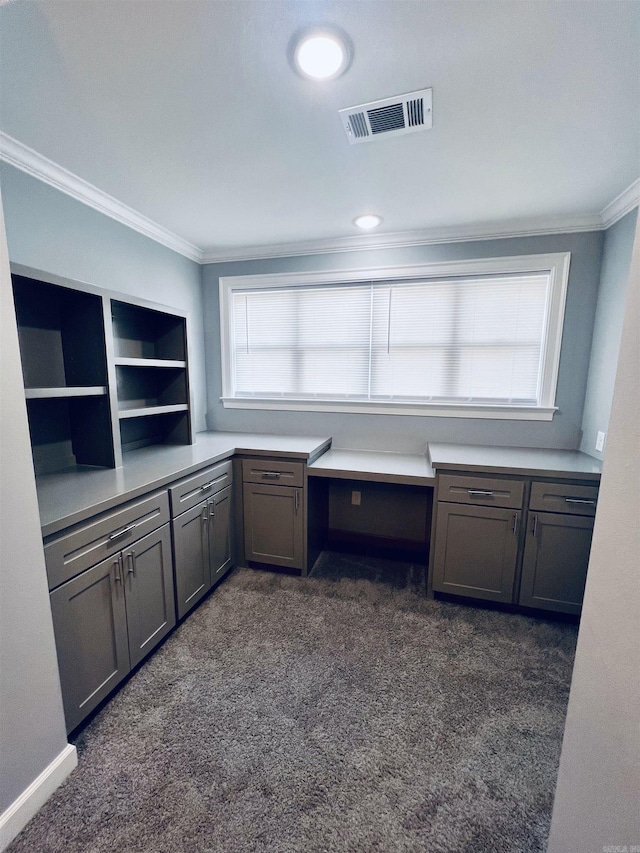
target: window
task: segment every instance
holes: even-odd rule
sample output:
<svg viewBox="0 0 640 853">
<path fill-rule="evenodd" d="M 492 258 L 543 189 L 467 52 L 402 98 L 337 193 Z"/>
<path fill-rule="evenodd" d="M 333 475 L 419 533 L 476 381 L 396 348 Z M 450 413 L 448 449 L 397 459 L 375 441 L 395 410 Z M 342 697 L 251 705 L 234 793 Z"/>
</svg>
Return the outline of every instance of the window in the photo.
<svg viewBox="0 0 640 853">
<path fill-rule="evenodd" d="M 569 254 L 454 262 L 417 267 L 345 272 L 291 274 L 221 278 L 221 331 L 223 366 L 223 399 L 225 406 L 330 411 L 350 411 L 457 416 L 549 419 L 553 416 Z"/>
</svg>

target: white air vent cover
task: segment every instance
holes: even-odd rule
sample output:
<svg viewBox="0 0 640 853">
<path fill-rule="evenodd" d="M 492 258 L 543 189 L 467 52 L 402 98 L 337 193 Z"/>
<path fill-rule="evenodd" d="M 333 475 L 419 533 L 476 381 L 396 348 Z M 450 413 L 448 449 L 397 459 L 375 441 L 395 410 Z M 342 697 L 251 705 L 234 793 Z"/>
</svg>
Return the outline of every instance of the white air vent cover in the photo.
<svg viewBox="0 0 640 853">
<path fill-rule="evenodd" d="M 350 144 L 370 141 L 387 136 L 394 136 L 432 128 L 432 90 L 431 88 L 339 110 L 340 116 Z"/>
</svg>

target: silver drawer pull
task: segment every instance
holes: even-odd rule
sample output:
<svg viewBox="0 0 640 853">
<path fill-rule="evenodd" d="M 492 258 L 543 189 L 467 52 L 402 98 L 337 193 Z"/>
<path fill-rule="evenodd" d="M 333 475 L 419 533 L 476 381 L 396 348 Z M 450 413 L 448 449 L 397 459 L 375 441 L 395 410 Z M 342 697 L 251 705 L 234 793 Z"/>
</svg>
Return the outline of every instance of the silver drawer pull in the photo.
<svg viewBox="0 0 640 853">
<path fill-rule="evenodd" d="M 262 478 L 275 479 L 279 479 L 281 475 L 280 472 L 277 472 L 266 471 L 262 472 Z"/>
<path fill-rule="evenodd" d="M 469 496 L 492 496 L 494 491 L 487 490 L 467 489 Z"/>
<path fill-rule="evenodd" d="M 113 541 L 130 532 L 138 526 L 136 522 L 127 526 L 122 529 L 111 534 L 108 536 L 109 541 Z"/>
<path fill-rule="evenodd" d="M 596 502 L 594 499 L 589 499 L 569 498 L 565 498 L 565 502 L 569 503 L 574 504 L 588 505 L 595 506 Z"/>
<path fill-rule="evenodd" d="M 217 478 L 206 483 L 200 487 L 201 492 L 202 491 L 206 491 L 218 482 L 224 479 L 226 475 Z"/>
</svg>

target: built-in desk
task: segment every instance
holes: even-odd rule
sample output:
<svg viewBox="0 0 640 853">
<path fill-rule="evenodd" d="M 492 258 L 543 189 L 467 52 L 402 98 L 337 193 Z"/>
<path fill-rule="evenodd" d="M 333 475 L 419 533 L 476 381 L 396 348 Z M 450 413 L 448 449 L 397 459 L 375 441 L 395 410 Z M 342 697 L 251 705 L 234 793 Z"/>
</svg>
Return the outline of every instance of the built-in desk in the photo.
<svg viewBox="0 0 640 853">
<path fill-rule="evenodd" d="M 425 455 L 357 450 L 335 449 L 331 448 L 308 466 L 308 477 L 326 477 L 331 478 L 425 486 L 435 486 L 435 475 L 433 469 Z"/>
</svg>

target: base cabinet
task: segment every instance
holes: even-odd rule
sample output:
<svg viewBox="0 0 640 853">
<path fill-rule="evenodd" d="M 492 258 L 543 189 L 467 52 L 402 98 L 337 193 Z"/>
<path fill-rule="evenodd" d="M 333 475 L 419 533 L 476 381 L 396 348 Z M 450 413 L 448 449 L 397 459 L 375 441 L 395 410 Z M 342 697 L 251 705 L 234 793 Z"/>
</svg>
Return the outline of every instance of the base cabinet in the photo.
<svg viewBox="0 0 640 853">
<path fill-rule="evenodd" d="M 431 559 L 431 582 L 434 591 L 572 614 L 580 614 L 586 579 L 598 488 L 594 483 L 563 480 L 535 480 L 462 473 L 438 475 L 436 512 Z"/>
<path fill-rule="evenodd" d="M 521 512 L 490 506 L 469 506 L 443 503 L 438 509 L 433 587 L 437 591 L 505 602 L 512 601 L 518 554 L 518 535 Z"/>
<path fill-rule="evenodd" d="M 576 614 L 580 613 L 585 586 L 594 521 L 591 517 L 540 512 L 529 514 L 522 569 L 519 603 L 525 606 Z"/>
<path fill-rule="evenodd" d="M 233 564 L 232 497 L 232 486 L 227 486 L 212 497 L 202 501 L 172 520 L 174 544 L 178 619 L 185 616 L 208 592 Z"/>
<path fill-rule="evenodd" d="M 165 525 L 53 590 L 50 595 L 67 731 L 74 729 L 169 632 L 175 624 L 175 610 L 169 526 Z"/>
<path fill-rule="evenodd" d="M 245 483 L 243 488 L 245 560 L 299 569 L 304 569 L 304 515 L 302 503 L 302 489 L 268 484 Z"/>
</svg>

